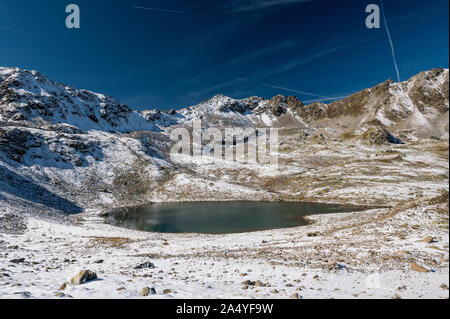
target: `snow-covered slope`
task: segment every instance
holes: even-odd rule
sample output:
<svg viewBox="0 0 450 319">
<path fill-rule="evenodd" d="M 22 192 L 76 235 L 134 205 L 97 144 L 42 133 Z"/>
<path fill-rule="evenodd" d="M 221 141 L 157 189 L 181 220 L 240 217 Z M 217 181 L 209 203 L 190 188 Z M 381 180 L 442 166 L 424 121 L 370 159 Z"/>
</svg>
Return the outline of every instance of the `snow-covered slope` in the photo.
<svg viewBox="0 0 450 319">
<path fill-rule="evenodd" d="M 55 82 L 36 71 L 28 71 L 15 68 L 0 68 L 0 120 L 9 123 L 27 123 L 38 126 L 44 122 L 55 124 L 68 124 L 84 130 L 127 131 L 132 130 L 154 130 L 155 127 L 152 122 L 145 120 L 141 114 L 118 102 L 115 98 L 85 90 L 81 90 Z"/>
</svg>

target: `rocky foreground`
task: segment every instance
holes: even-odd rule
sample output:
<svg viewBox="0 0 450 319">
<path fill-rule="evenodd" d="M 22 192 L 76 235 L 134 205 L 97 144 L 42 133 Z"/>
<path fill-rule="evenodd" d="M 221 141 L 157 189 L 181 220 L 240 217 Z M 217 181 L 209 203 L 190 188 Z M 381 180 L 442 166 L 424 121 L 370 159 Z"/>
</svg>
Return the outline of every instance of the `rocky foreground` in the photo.
<svg viewBox="0 0 450 319">
<path fill-rule="evenodd" d="M 448 298 L 449 272 L 448 146 L 449 70 L 439 69 L 423 72 L 403 83 L 386 82 L 331 104 L 316 103 L 305 105 L 295 98 L 278 96 L 268 100 L 256 97 L 238 100 L 219 95 L 198 105 L 167 112 L 153 110 L 137 112 L 110 97 L 56 83 L 36 71 L 0 67 L 0 298 L 217 298 Z M 218 235 L 142 233 L 106 225 L 100 213 L 111 208 L 165 201 L 244 200 L 250 199 L 342 203 L 379 207 L 366 212 L 310 217 L 312 224 L 306 227 L 241 234 Z M 169 156 L 171 128 L 190 126 L 193 120 L 200 120 L 208 127 L 275 127 L 280 129 L 279 168 L 242 162 L 212 164 L 199 159 L 183 158 L 175 162 Z"/>
<path fill-rule="evenodd" d="M 409 202 L 390 209 L 380 209 L 357 213 L 315 216 L 310 217 L 313 225 L 297 228 L 241 234 L 219 235 L 145 233 L 117 228 L 105 224 L 96 212 L 88 212 L 76 218 L 76 224 L 64 224 L 33 218 L 27 219 L 20 234 L 2 234 L 0 238 L 0 298 L 301 298 L 449 298 L 449 278 L 448 193 L 432 200 Z"/>
</svg>

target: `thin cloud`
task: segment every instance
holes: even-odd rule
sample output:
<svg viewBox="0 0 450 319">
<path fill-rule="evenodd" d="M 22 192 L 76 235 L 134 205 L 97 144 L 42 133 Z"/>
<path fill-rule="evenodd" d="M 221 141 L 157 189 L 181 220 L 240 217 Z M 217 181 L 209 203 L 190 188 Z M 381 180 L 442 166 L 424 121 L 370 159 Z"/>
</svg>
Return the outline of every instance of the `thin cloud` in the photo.
<svg viewBox="0 0 450 319">
<path fill-rule="evenodd" d="M 294 4 L 311 2 L 317 0 L 267 0 L 263 1 L 257 0 L 236 0 L 232 1 L 228 1 L 226 5 L 221 8 L 227 13 L 237 13 L 253 11 L 262 10 L 270 8 L 277 6 Z"/>
<path fill-rule="evenodd" d="M 224 66 L 228 66 L 232 65 L 245 63 L 248 62 L 253 61 L 262 57 L 267 56 L 279 51 L 290 49 L 297 47 L 300 44 L 296 41 L 292 40 L 288 40 L 281 43 L 280 44 L 254 51 L 242 56 L 239 56 L 232 60 L 224 64 Z"/>
<path fill-rule="evenodd" d="M 273 68 L 261 71 L 256 73 L 252 75 L 252 78 L 262 79 L 281 74 L 286 72 L 291 71 L 301 66 L 306 65 L 311 62 L 315 60 L 355 46 L 361 45 L 368 42 L 372 41 L 377 38 L 381 38 L 383 36 L 379 35 L 370 38 L 366 38 L 357 40 L 352 40 L 350 34 L 345 37 L 341 37 L 340 39 L 334 39 L 314 49 L 307 52 L 303 55 L 286 63 L 275 66 Z"/>
<path fill-rule="evenodd" d="M 239 79 L 235 80 L 234 80 L 222 83 L 216 85 L 205 89 L 200 91 L 194 91 L 189 93 L 188 96 L 193 97 L 203 96 L 213 91 L 216 91 L 217 89 L 231 85 L 241 80 Z"/>
<path fill-rule="evenodd" d="M 158 8 L 146 7 L 138 6 L 134 6 L 134 9 L 145 10 L 161 12 L 171 13 L 178 14 L 183 14 L 184 12 L 182 11 L 166 9 Z"/>
</svg>

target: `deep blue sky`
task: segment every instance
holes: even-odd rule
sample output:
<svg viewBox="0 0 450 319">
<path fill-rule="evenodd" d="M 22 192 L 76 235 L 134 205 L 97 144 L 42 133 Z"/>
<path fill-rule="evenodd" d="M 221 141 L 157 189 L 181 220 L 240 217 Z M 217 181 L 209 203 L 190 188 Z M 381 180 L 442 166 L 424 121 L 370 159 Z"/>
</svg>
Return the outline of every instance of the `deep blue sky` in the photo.
<svg viewBox="0 0 450 319">
<path fill-rule="evenodd" d="M 366 29 L 365 24 L 365 6 L 381 0 L 260 0 L 191 1 L 179 0 L 41 0 L 0 0 L 0 66 L 15 66 L 27 69 L 36 69 L 54 80 L 114 96 L 132 108 L 177 108 L 195 104 L 218 93 L 238 98 L 256 95 L 269 98 L 277 94 L 294 95 L 305 101 L 314 100 L 316 96 L 297 93 L 303 91 L 327 97 L 344 96 L 396 76 L 389 44 L 383 22 L 381 29 Z M 449 67 L 449 0 L 384 0 L 385 11 L 396 52 L 401 79 L 405 80 L 418 72 L 435 67 Z M 70 3 L 79 4 L 81 11 L 81 30 L 68 30 L 65 26 L 65 7 Z M 135 6 L 154 8 L 168 11 L 142 10 Z"/>
</svg>

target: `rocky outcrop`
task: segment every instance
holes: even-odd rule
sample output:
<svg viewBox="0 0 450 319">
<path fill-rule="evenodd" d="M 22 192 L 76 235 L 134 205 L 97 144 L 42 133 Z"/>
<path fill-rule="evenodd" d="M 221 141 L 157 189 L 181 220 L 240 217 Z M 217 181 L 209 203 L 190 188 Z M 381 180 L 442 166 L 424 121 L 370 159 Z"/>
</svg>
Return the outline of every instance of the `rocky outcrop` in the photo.
<svg viewBox="0 0 450 319">
<path fill-rule="evenodd" d="M 34 134 L 26 130 L 18 128 L 0 128 L 0 151 L 3 151 L 7 157 L 17 162 L 22 162 L 23 157 L 27 152 L 31 148 L 37 148 L 42 146 L 42 137 L 38 134 Z"/>
<path fill-rule="evenodd" d="M 395 137 L 385 129 L 379 126 L 372 126 L 367 129 L 367 130 L 363 135 L 363 139 L 367 144 L 372 145 L 376 145 L 397 144 L 403 144 L 403 142 Z"/>
</svg>

